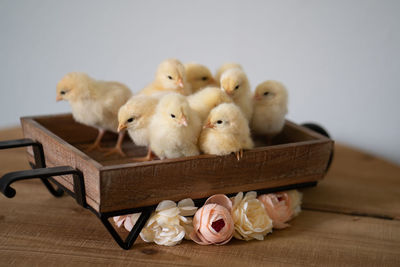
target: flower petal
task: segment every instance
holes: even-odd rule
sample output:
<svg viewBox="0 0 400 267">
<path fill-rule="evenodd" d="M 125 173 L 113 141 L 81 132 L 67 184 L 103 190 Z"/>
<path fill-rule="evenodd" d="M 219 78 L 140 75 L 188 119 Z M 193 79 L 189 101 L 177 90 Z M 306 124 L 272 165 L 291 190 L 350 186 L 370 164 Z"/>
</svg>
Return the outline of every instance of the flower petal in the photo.
<svg viewBox="0 0 400 267">
<path fill-rule="evenodd" d="M 196 207 L 184 206 L 186 207 L 181 207 L 179 208 L 180 212 L 180 215 L 185 216 L 193 216 L 196 212 L 199 209 Z"/>
<path fill-rule="evenodd" d="M 167 209 L 165 209 L 158 211 L 158 214 L 159 216 L 174 217 L 178 215 L 179 215 L 180 212 L 178 208 L 175 205 L 175 207 Z"/>
<path fill-rule="evenodd" d="M 232 203 L 231 201 L 226 195 L 222 194 L 217 194 L 210 197 L 206 200 L 205 205 L 208 204 L 216 204 L 220 205 L 224 207 L 230 212 L 232 211 Z"/>
<path fill-rule="evenodd" d="M 113 219 L 118 228 L 121 227 L 122 223 L 123 224 L 126 217 L 127 216 L 114 216 Z"/>
<path fill-rule="evenodd" d="M 232 210 L 236 210 L 234 209 L 239 205 L 243 198 L 243 192 L 239 192 L 233 199 L 233 205 Z"/>
<path fill-rule="evenodd" d="M 176 203 L 173 201 L 169 200 L 165 200 L 161 202 L 157 205 L 156 212 L 162 211 L 163 210 L 172 208 L 176 207 Z"/>
<path fill-rule="evenodd" d="M 130 232 L 132 229 L 134 224 L 133 224 L 130 216 L 127 216 L 124 222 L 124 227 L 126 230 Z"/>
<path fill-rule="evenodd" d="M 257 193 L 254 191 L 250 191 L 246 193 L 245 198 L 250 199 L 248 200 L 252 199 L 256 199 L 257 197 Z"/>
<path fill-rule="evenodd" d="M 195 207 L 195 205 L 192 199 L 191 198 L 187 198 L 185 199 L 184 199 L 178 202 L 178 208 L 185 207 Z"/>
</svg>

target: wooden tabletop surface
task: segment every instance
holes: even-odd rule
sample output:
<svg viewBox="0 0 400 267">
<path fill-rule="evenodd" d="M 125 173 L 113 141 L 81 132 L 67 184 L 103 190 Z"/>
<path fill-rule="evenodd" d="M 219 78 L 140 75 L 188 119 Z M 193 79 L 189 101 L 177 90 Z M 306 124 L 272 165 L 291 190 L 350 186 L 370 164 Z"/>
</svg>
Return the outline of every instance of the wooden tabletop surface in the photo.
<svg viewBox="0 0 400 267">
<path fill-rule="evenodd" d="M 77 205 L 74 199 L 68 196 L 57 198 L 52 197 L 39 180 L 21 181 L 13 185 L 17 192 L 13 200 L 0 195 L 0 266 L 28 265 L 33 266 L 107 265 L 158 266 L 174 265 L 187 266 L 260 266 L 268 264 L 276 265 L 333 266 L 400 266 L 400 167 L 375 157 L 341 145 L 335 145 L 335 157 L 330 171 L 323 181 L 316 187 L 303 190 L 304 194 L 303 212 L 291 222 L 291 227 L 284 230 L 276 230 L 263 241 L 252 241 L 248 242 L 235 240 L 224 246 L 201 246 L 188 241 L 174 247 L 166 247 L 137 241 L 131 250 L 122 250 L 114 241 L 97 218 L 89 211 Z M 8 172 L 29 168 L 25 155 L 25 149 L 14 149 L 0 152 L 0 176 Z M 22 133 L 19 129 L 0 130 L 0 140 L 22 138 Z"/>
</svg>

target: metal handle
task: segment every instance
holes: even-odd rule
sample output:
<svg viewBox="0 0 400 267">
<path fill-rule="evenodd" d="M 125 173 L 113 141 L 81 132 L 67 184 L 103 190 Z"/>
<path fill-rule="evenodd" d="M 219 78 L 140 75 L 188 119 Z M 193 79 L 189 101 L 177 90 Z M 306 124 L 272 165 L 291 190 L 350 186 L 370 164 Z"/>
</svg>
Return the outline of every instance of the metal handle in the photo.
<svg viewBox="0 0 400 267">
<path fill-rule="evenodd" d="M 303 123 L 302 126 L 314 131 L 318 133 L 331 139 L 330 135 L 329 134 L 324 128 L 317 124 L 313 123 Z M 332 149 L 328 162 L 326 170 L 327 171 L 329 170 L 334 156 L 334 148 L 332 148 Z"/>
<path fill-rule="evenodd" d="M 0 142 L 0 149 L 5 149 L 16 148 L 21 147 L 32 146 L 34 154 L 35 162 L 36 167 L 41 168 L 47 167 L 45 165 L 45 159 L 42 144 L 38 143 L 31 139 L 27 138 L 25 139 L 9 140 Z"/>
<path fill-rule="evenodd" d="M 33 151 L 34 155 L 35 164 L 34 165 L 30 164 L 32 168 L 46 168 L 44 152 L 42 144 L 34 141 L 34 140 L 27 138 L 24 139 L 10 140 L 0 142 L 0 150 L 5 149 L 16 148 L 21 147 L 32 146 Z M 64 193 L 63 189 L 58 188 L 54 188 L 52 184 L 46 179 L 48 178 L 40 177 L 41 180 L 46 187 L 53 196 L 57 197 L 61 197 Z"/>
<path fill-rule="evenodd" d="M 30 170 L 18 171 L 5 174 L 0 180 L 0 192 L 4 194 L 6 197 L 10 198 L 14 197 L 16 193 L 15 189 L 10 186 L 13 183 L 17 181 L 22 180 L 37 178 L 45 179 L 53 176 L 68 175 L 73 175 L 74 191 L 75 197 L 77 202 L 84 207 L 86 207 L 85 188 L 84 184 L 83 175 L 80 171 L 73 168 L 69 166 L 58 166 L 60 167 L 43 168 L 39 168 Z"/>
</svg>

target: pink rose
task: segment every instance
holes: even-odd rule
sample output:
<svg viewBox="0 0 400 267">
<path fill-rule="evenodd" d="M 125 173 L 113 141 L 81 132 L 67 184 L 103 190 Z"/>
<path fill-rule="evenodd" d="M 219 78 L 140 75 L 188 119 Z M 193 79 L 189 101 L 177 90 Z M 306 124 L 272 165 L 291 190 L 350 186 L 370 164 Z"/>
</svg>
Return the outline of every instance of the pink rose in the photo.
<svg viewBox="0 0 400 267">
<path fill-rule="evenodd" d="M 269 216 L 273 222 L 273 227 L 277 229 L 282 229 L 291 226 L 286 223 L 290 220 L 300 212 L 301 198 L 301 193 L 296 190 L 289 191 L 276 193 L 265 194 L 258 197 L 258 198 L 263 204 Z"/>
<path fill-rule="evenodd" d="M 232 203 L 226 195 L 218 194 L 208 198 L 203 207 L 197 211 L 193 219 L 194 230 L 190 234 L 191 239 L 195 242 L 202 245 L 207 245 L 211 244 L 222 245 L 230 241 L 233 235 L 234 229 L 234 223 L 231 215 L 232 207 Z"/>
<path fill-rule="evenodd" d="M 113 217 L 113 219 L 117 227 L 122 227 L 120 226 L 124 225 L 124 227 L 127 231 L 131 231 L 136 222 L 142 213 L 134 213 L 136 214 L 132 214 L 117 216 Z"/>
</svg>

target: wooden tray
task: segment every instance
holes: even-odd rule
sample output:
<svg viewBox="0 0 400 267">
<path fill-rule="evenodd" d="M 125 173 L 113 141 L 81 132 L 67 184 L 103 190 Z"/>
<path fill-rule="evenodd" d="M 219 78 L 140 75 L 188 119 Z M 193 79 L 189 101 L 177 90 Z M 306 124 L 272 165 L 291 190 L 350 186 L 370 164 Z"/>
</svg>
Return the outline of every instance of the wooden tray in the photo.
<svg viewBox="0 0 400 267">
<path fill-rule="evenodd" d="M 97 130 L 75 122 L 70 114 L 56 115 L 20 118 L 25 138 L 30 138 L 42 144 L 48 167 L 69 165 L 83 172 L 87 204 L 96 211 L 102 213 L 155 205 L 166 199 L 177 201 L 189 197 L 195 199 L 204 198 L 217 193 L 227 194 L 242 191 L 258 190 L 318 181 L 324 177 L 333 151 L 333 141 L 326 137 L 314 131 L 287 121 L 281 134 L 275 138 L 272 145 L 268 146 L 263 142 L 263 138 L 256 138 L 256 148 L 246 151 L 239 162 L 234 155 L 220 156 L 208 155 L 135 163 L 130 160 L 132 156 L 144 156 L 147 148 L 135 146 L 129 138 L 124 139 L 123 149 L 127 153 L 126 157 L 115 156 L 105 157 L 100 151 L 85 152 L 85 148 L 94 141 L 97 134 Z M 56 176 L 55 180 L 69 190 L 74 191 L 72 176 Z M 110 133 L 105 136 L 102 142 L 103 146 L 111 146 L 115 144 L 117 136 Z M 28 159 L 32 164 L 34 160 L 32 148 L 28 148 Z"/>
</svg>

